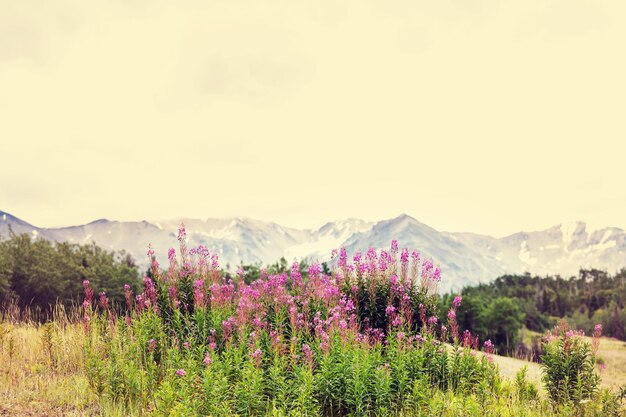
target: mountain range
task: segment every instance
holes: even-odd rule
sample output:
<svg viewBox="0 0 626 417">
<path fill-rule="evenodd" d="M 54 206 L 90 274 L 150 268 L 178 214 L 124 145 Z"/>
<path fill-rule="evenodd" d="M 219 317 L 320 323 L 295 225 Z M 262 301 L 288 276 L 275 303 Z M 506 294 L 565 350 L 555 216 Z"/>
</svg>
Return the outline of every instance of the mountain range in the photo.
<svg viewBox="0 0 626 417">
<path fill-rule="evenodd" d="M 311 260 L 328 261 L 332 249 L 344 246 L 350 254 L 372 247 L 387 249 L 394 238 L 401 246 L 419 250 L 423 257 L 430 257 L 442 267 L 443 290 L 458 289 L 465 285 L 487 282 L 506 273 L 525 273 L 568 276 L 576 275 L 580 268 L 597 268 L 614 272 L 626 266 L 626 231 L 615 227 L 593 229 L 583 222 L 561 224 L 542 231 L 516 233 L 502 238 L 470 233 L 454 233 L 439 231 L 405 214 L 394 218 L 375 222 L 353 219 L 329 222 L 316 229 L 300 229 L 285 227 L 275 223 L 239 217 L 227 218 L 211 218 L 204 220 L 186 218 L 162 221 L 137 221 L 125 222 L 102 219 L 82 225 L 57 228 L 44 228 L 38 227 L 0 210 L 0 238 L 7 238 L 10 229 L 19 234 L 26 233 L 36 238 L 84 244 L 93 242 L 109 250 L 126 250 L 141 267 L 147 267 L 146 247 L 151 243 L 161 264 L 166 265 L 167 248 L 177 245 L 177 231 L 181 222 L 185 224 L 190 246 L 204 245 L 213 253 L 218 253 L 222 265 L 236 265 L 240 263 L 272 263 L 283 257 L 289 260 L 307 258 Z"/>
</svg>

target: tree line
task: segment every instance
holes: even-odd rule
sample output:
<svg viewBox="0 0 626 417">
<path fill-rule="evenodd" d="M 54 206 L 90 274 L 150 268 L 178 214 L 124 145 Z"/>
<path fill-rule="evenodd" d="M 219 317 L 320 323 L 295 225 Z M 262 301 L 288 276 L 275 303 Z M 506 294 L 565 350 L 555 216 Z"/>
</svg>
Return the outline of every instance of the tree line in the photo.
<svg viewBox="0 0 626 417">
<path fill-rule="evenodd" d="M 33 239 L 27 234 L 17 235 L 11 232 L 7 239 L 0 239 L 0 304 L 13 304 L 23 308 L 27 307 L 46 314 L 58 303 L 68 306 L 82 303 L 83 280 L 89 280 L 98 291 L 105 291 L 109 297 L 120 302 L 124 300 L 123 287 L 126 282 L 136 289 L 139 285 L 138 270 L 132 258 L 123 251 L 117 252 L 107 251 L 93 243 L 82 245 L 65 242 L 52 242 L 42 239 Z"/>
<path fill-rule="evenodd" d="M 557 276 L 505 275 L 487 284 L 466 287 L 462 290 L 463 304 L 457 316 L 461 327 L 493 340 L 501 353 L 513 354 L 517 351 L 532 348 L 521 343 L 521 331 L 524 327 L 532 331 L 543 332 L 552 328 L 560 319 L 564 319 L 573 327 L 585 331 L 587 335 L 593 334 L 595 324 L 602 324 L 604 335 L 626 340 L 626 268 L 613 275 L 599 269 L 580 269 L 578 276 L 567 278 Z M 446 294 L 441 299 L 440 311 L 444 311 L 456 294 Z"/>
</svg>

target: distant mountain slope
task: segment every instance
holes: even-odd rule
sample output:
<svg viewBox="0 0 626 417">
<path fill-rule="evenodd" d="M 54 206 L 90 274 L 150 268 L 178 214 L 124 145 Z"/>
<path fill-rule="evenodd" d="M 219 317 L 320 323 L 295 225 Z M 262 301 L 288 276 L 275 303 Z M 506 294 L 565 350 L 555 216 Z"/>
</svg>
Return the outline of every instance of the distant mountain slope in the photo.
<svg viewBox="0 0 626 417">
<path fill-rule="evenodd" d="M 59 228 L 39 228 L 0 210 L 0 235 L 6 237 L 10 228 L 17 233 L 27 233 L 37 238 L 85 244 L 92 241 L 109 250 L 127 250 L 141 266 L 147 267 L 146 246 L 151 242 L 162 264 L 166 263 L 165 256 L 169 247 L 177 245 L 176 236 L 181 220 L 186 226 L 190 246 L 204 245 L 220 256 L 221 265 L 257 262 L 271 263 L 283 256 L 289 260 L 307 258 L 322 261 L 328 260 L 331 249 L 343 246 L 352 254 L 358 250 L 364 251 L 371 246 L 378 248 L 388 247 L 394 238 L 403 246 L 419 250 L 423 256 L 431 258 L 441 266 L 444 279 L 443 289 L 458 288 L 464 285 L 488 281 L 505 273 L 523 273 L 575 275 L 581 267 L 594 267 L 615 271 L 626 266 L 626 231 L 610 227 L 592 230 L 583 222 L 559 225 L 542 231 L 517 233 L 503 238 L 498 238 L 470 233 L 451 233 L 438 231 L 407 215 L 377 222 L 350 219 L 326 223 L 318 229 L 293 229 L 274 223 L 239 217 L 201 220 L 188 218 L 160 221 L 119 222 L 102 219 L 83 225 Z"/>
</svg>

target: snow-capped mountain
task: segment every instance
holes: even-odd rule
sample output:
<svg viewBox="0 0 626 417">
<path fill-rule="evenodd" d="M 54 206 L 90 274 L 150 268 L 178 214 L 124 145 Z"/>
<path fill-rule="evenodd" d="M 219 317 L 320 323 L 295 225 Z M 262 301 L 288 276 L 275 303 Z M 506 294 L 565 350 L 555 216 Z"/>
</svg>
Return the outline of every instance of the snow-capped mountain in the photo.
<svg viewBox="0 0 626 417">
<path fill-rule="evenodd" d="M 431 258 L 441 266 L 444 279 L 443 289 L 459 288 L 465 285 L 488 281 L 506 273 L 559 274 L 563 276 L 575 275 L 581 267 L 595 267 L 613 272 L 626 266 L 626 231 L 616 228 L 592 229 L 583 222 L 559 225 L 542 231 L 517 233 L 503 238 L 498 238 L 470 233 L 452 233 L 438 231 L 407 215 L 377 222 L 350 219 L 326 223 L 318 229 L 297 229 L 285 227 L 276 223 L 238 217 L 200 220 L 188 218 L 162 221 L 119 222 L 102 219 L 84 225 L 59 228 L 39 228 L 0 210 L 0 237 L 7 237 L 10 228 L 16 233 L 27 233 L 37 238 L 78 243 L 95 243 L 110 250 L 127 250 L 142 267 L 147 267 L 146 246 L 151 242 L 163 265 L 168 247 L 177 246 L 177 231 L 181 221 L 185 224 L 190 247 L 202 244 L 219 255 L 221 265 L 259 262 L 263 264 L 271 263 L 283 257 L 289 260 L 306 258 L 327 262 L 332 249 L 344 246 L 352 254 L 359 250 L 364 251 L 371 246 L 377 248 L 389 247 L 391 240 L 397 239 L 401 246 L 419 250 L 423 257 Z"/>
</svg>

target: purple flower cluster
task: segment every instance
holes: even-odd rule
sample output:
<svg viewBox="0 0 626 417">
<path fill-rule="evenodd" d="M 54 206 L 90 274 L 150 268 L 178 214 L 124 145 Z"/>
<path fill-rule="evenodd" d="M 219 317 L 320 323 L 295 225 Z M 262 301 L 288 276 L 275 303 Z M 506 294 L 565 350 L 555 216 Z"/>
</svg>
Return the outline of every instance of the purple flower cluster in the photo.
<svg viewBox="0 0 626 417">
<path fill-rule="evenodd" d="M 370 247 L 365 254 L 356 253 L 349 264 L 345 247 L 333 251 L 334 264 L 330 274 L 317 263 L 310 264 L 305 277 L 299 262 L 294 262 L 288 272 L 272 274 L 262 271 L 259 279 L 246 284 L 245 271 L 240 266 L 233 281 L 220 271 L 218 257 L 203 246 L 186 249 L 186 231 L 181 224 L 178 236 L 180 243 L 179 257 L 174 247 L 168 251 L 169 267 L 165 272 L 154 268 L 151 276 L 143 279 L 144 288 L 134 299 L 130 285 L 123 286 L 128 307 L 134 306 L 135 314 L 150 312 L 160 315 L 159 306 L 175 309 L 177 313 L 209 318 L 203 325 L 214 326 L 204 334 L 205 342 L 198 344 L 196 339 L 180 336 L 183 341 L 182 348 L 193 352 L 204 348 L 202 361 L 206 367 L 218 359 L 221 351 L 238 343 L 246 344 L 248 359 L 259 368 L 264 359 L 287 353 L 296 357 L 301 356 L 309 366 L 314 367 L 316 355 L 327 354 L 334 342 L 376 345 L 397 343 L 402 348 L 418 345 L 437 338 L 439 328 L 444 343 L 450 333 L 455 343 L 459 342 L 457 315 L 462 299 L 460 295 L 454 298 L 445 326 L 437 320 L 432 302 L 426 295 L 432 294 L 441 278 L 441 271 L 431 259 L 422 260 L 419 252 L 399 247 L 397 240 L 392 242 L 390 250 L 378 251 Z M 93 305 L 93 294 L 89 282 L 85 281 L 85 311 Z M 467 332 L 460 341 L 467 347 L 477 348 L 477 339 Z M 155 338 L 148 341 L 148 352 L 155 352 L 157 345 Z M 109 308 L 105 293 L 99 298 L 102 309 Z M 383 294 L 383 305 L 369 305 L 370 300 L 380 300 Z M 176 375 L 185 377 L 185 369 L 178 369 Z M 150 245 L 147 256 L 154 258 L 154 252 Z M 384 308 L 384 316 L 380 317 L 379 308 Z M 177 338 L 174 345 L 181 346 Z"/>
</svg>

